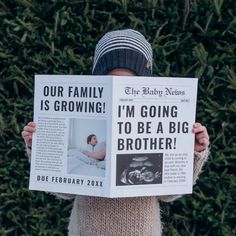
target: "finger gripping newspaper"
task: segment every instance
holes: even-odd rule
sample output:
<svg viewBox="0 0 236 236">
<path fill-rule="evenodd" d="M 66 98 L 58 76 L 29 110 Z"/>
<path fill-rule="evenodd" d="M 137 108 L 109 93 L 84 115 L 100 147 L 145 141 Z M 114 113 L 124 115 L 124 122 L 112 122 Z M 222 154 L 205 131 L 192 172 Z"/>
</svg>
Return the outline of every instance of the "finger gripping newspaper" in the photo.
<svg viewBox="0 0 236 236">
<path fill-rule="evenodd" d="M 34 190 L 95 196 L 112 197 L 124 197 L 181 194 L 192 193 L 194 144 L 194 136 L 192 129 L 195 120 L 198 79 L 194 78 L 181 78 L 109 76 L 35 75 L 34 117 L 37 129 L 33 135 L 31 168 L 29 189 Z"/>
</svg>

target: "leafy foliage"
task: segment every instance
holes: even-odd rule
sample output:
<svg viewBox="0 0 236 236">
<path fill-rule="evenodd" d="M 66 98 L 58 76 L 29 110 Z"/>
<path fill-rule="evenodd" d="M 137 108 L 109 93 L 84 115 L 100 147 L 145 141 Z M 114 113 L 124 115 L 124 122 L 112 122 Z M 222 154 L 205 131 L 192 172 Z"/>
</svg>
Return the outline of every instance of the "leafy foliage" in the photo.
<svg viewBox="0 0 236 236">
<path fill-rule="evenodd" d="M 199 80 L 199 87 L 197 119 L 207 126 L 211 139 L 211 155 L 197 184 L 194 188 L 194 193 L 170 204 L 162 203 L 163 213 L 164 235 L 235 235 L 236 205 L 235 199 L 236 193 L 236 179 L 235 175 L 236 163 L 236 135 L 235 131 L 236 93 L 235 51 L 236 45 L 236 9 L 234 0 L 186 0 L 182 1 L 172 0 L 149 0 L 145 1 L 135 0 L 104 0 L 98 1 L 66 0 L 49 0 L 45 1 L 33 0 L 0 0 L 0 151 L 0 235 L 66 235 L 71 203 L 57 199 L 50 195 L 28 190 L 29 166 L 24 150 L 24 145 L 21 136 L 21 130 L 28 121 L 32 120 L 33 100 L 33 74 L 90 74 L 94 48 L 100 37 L 109 30 L 128 28 L 132 28 L 140 31 L 148 38 L 154 49 L 154 74 L 161 76 L 197 76 Z"/>
</svg>

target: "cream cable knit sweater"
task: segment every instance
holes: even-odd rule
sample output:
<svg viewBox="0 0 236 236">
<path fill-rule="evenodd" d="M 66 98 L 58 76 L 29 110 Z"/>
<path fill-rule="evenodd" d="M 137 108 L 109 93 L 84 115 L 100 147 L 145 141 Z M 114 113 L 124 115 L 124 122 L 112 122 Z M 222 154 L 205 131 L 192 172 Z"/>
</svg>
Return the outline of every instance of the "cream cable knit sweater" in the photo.
<svg viewBox="0 0 236 236">
<path fill-rule="evenodd" d="M 74 199 L 73 207 L 70 218 L 69 229 L 68 236 L 161 236 L 161 222 L 159 200 L 168 202 L 176 199 L 180 197 L 180 195 L 175 195 L 155 197 L 118 198 L 114 199 L 97 197 L 82 196 L 59 193 L 52 193 L 60 198 L 69 199 Z M 195 183 L 209 154 L 209 149 L 199 153 L 195 153 L 193 181 Z M 28 156 L 31 157 L 31 150 L 27 149 Z"/>
</svg>

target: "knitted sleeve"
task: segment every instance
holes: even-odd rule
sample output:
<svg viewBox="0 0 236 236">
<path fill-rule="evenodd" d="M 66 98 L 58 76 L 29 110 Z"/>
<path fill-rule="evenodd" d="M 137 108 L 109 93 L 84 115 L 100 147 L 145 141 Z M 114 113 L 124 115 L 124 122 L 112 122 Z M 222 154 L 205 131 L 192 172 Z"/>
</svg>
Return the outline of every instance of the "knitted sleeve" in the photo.
<svg viewBox="0 0 236 236">
<path fill-rule="evenodd" d="M 195 152 L 194 154 L 194 158 L 193 175 L 193 184 L 196 184 L 196 182 L 199 176 L 206 161 L 209 154 L 209 148 L 208 148 L 201 152 Z M 183 195 L 167 195 L 163 196 L 159 196 L 158 199 L 165 202 L 170 202 L 175 200 L 181 197 Z"/>
<path fill-rule="evenodd" d="M 45 193 L 51 194 L 59 198 L 65 199 L 68 200 L 75 198 L 76 195 L 72 194 L 59 193 L 47 192 Z M 31 148 L 27 147 L 26 146 L 26 151 L 28 158 L 29 162 L 31 162 Z"/>
</svg>

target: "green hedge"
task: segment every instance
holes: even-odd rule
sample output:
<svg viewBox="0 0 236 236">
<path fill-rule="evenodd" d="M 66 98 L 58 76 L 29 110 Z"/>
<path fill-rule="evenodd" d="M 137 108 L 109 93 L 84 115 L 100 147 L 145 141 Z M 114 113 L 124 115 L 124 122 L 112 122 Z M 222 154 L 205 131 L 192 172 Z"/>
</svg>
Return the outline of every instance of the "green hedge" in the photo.
<svg viewBox="0 0 236 236">
<path fill-rule="evenodd" d="M 94 47 L 99 38 L 107 31 L 116 29 L 131 28 L 138 30 L 146 36 L 154 48 L 154 74 L 161 76 L 197 76 L 199 80 L 199 92 L 198 99 L 197 120 L 207 126 L 211 139 L 211 155 L 199 180 L 192 195 L 186 196 L 175 202 L 167 204 L 162 203 L 162 212 L 164 231 L 164 235 L 236 235 L 236 203 L 235 199 L 236 193 L 235 161 L 236 139 L 235 115 L 236 109 L 236 76 L 235 71 L 236 59 L 235 55 L 236 39 L 236 9 L 234 0 L 150 0 L 146 1 L 136 0 L 85 1 L 79 0 L 50 1 L 30 0 L 1 0 L 0 6 L 0 156 L 0 235 L 66 235 L 71 202 L 63 201 L 44 193 L 28 191 L 29 166 L 24 150 L 24 145 L 21 136 L 21 130 L 28 121 L 32 120 L 33 98 L 33 74 L 90 74 Z"/>
</svg>

